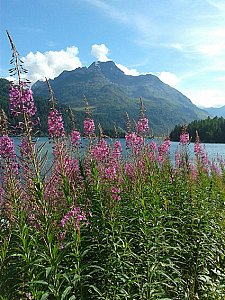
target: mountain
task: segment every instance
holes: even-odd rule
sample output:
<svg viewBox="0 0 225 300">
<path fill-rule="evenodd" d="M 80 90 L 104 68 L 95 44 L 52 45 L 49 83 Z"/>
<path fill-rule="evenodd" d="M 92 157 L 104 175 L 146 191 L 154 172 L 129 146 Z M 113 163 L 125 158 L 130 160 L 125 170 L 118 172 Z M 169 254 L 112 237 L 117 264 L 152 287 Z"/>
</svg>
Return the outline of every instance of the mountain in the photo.
<svg viewBox="0 0 225 300">
<path fill-rule="evenodd" d="M 93 111 L 93 113 L 96 123 L 100 123 L 105 131 L 112 129 L 115 122 L 120 129 L 126 129 L 126 123 L 125 112 L 128 112 L 130 119 L 137 119 L 139 110 L 139 98 L 141 97 L 146 108 L 149 119 L 149 123 L 155 133 L 162 133 L 173 128 L 177 124 L 183 123 L 188 123 L 196 119 L 207 118 L 207 113 L 197 107 L 184 95 L 175 89 L 164 83 L 157 77 L 151 74 L 136 76 L 126 75 L 117 67 L 113 61 L 95 62 L 88 67 L 78 68 L 72 71 L 63 71 L 60 75 L 50 82 L 56 98 L 62 103 L 69 105 L 75 112 L 78 124 L 81 125 L 84 115 L 84 103 L 83 99 L 85 94 Z M 38 81 L 32 87 L 35 95 L 48 97 L 48 90 L 45 82 Z"/>
<path fill-rule="evenodd" d="M 225 105 L 223 106 L 218 108 L 212 107 L 208 108 L 204 108 L 204 109 L 210 116 L 214 117 L 218 116 L 216 117 L 225 117 Z"/>
</svg>

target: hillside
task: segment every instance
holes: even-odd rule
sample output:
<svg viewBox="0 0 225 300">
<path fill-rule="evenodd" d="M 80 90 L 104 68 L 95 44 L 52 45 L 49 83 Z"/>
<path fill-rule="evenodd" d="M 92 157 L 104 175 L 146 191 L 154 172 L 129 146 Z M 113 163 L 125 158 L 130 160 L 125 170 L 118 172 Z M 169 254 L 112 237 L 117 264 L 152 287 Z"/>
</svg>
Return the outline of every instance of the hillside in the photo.
<svg viewBox="0 0 225 300">
<path fill-rule="evenodd" d="M 88 67 L 79 68 L 72 71 L 64 71 L 56 78 L 50 82 L 56 98 L 63 104 L 70 105 L 76 113 L 78 123 L 82 124 L 84 105 L 83 97 L 86 96 L 93 111 L 94 116 L 96 123 L 100 122 L 104 130 L 112 129 L 115 122 L 119 128 L 126 129 L 126 123 L 125 113 L 128 112 L 130 119 L 137 119 L 139 107 L 139 97 L 143 99 L 149 118 L 149 123 L 155 133 L 164 133 L 167 129 L 171 130 L 176 124 L 188 123 L 196 119 L 207 118 L 207 113 L 195 106 L 190 100 L 177 90 L 164 83 L 157 77 L 151 74 L 136 76 L 125 75 L 115 64 L 112 60 L 107 62 L 94 62 Z M 38 81 L 32 87 L 35 95 L 47 97 L 48 93 L 47 87 L 44 82 Z"/>
<path fill-rule="evenodd" d="M 224 117 L 225 119 L 225 104 L 224 106 L 217 108 L 216 107 L 204 108 L 204 110 L 208 113 L 209 113 L 210 116 L 214 117 L 218 116 L 216 117 Z"/>
</svg>

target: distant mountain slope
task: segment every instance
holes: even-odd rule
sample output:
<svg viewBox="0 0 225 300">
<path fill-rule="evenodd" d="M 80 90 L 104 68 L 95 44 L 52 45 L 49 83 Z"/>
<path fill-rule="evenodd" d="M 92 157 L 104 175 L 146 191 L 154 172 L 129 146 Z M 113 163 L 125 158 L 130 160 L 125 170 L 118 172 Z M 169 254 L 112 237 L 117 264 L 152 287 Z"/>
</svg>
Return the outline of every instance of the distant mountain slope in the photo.
<svg viewBox="0 0 225 300">
<path fill-rule="evenodd" d="M 216 117 L 225 117 L 225 105 L 223 106 L 218 108 L 212 107 L 208 108 L 204 108 L 205 111 L 208 112 L 210 116 L 214 117 L 218 116 Z"/>
<path fill-rule="evenodd" d="M 158 77 L 149 74 L 147 75 L 134 76 L 126 75 L 117 67 L 112 60 L 107 62 L 94 62 L 88 67 L 79 68 L 72 71 L 64 71 L 56 78 L 50 81 L 53 90 L 56 97 L 60 102 L 71 106 L 76 112 L 77 118 L 80 124 L 83 116 L 82 112 L 84 108 L 83 96 L 86 96 L 93 110 L 96 123 L 100 122 L 103 128 L 107 130 L 113 127 L 114 122 L 120 127 L 126 129 L 126 123 L 125 112 L 128 112 L 131 119 L 137 119 L 139 107 L 139 98 L 141 97 L 147 110 L 150 125 L 153 129 L 155 133 L 164 133 L 167 129 L 171 130 L 176 124 L 184 123 L 188 123 L 196 119 L 207 118 L 207 113 L 197 107 L 186 97 L 177 90 L 162 82 Z M 47 97 L 48 93 L 46 83 L 38 81 L 33 85 L 32 89 L 36 95 Z"/>
</svg>

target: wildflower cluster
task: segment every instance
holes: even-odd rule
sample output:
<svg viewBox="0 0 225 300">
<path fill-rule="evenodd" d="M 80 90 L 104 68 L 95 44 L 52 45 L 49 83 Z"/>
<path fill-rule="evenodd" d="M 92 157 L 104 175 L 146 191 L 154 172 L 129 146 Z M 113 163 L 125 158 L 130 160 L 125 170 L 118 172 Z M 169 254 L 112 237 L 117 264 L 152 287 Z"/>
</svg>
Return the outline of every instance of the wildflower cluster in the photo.
<svg viewBox="0 0 225 300">
<path fill-rule="evenodd" d="M 159 162 L 163 162 L 167 157 L 170 147 L 170 141 L 171 140 L 167 139 L 162 144 L 158 146 L 158 160 Z"/>
<path fill-rule="evenodd" d="M 134 132 L 132 132 L 130 133 L 125 136 L 126 142 L 126 146 L 131 149 L 135 153 L 139 152 L 138 151 L 143 145 L 144 140 L 142 136 L 140 136 L 136 133 Z"/>
<path fill-rule="evenodd" d="M 16 154 L 15 152 L 13 139 L 8 137 L 7 135 L 2 135 L 4 136 L 0 137 L 0 159 L 14 159 L 16 158 Z"/>
<path fill-rule="evenodd" d="M 54 137 L 58 138 L 59 137 L 64 136 L 65 132 L 64 127 L 64 123 L 62 117 L 62 116 L 58 111 L 56 108 L 49 113 L 48 120 L 48 132 L 50 137 Z"/>
<path fill-rule="evenodd" d="M 60 222 L 61 227 L 65 227 L 68 222 L 72 219 L 74 223 L 76 230 L 80 230 L 80 223 L 81 221 L 85 221 L 87 220 L 86 216 L 86 212 L 82 212 L 80 208 L 81 207 L 73 207 L 62 219 Z M 87 222 L 86 224 L 88 224 Z"/>
<path fill-rule="evenodd" d="M 84 134 L 85 136 L 94 135 L 95 129 L 95 127 L 94 120 L 89 118 L 86 118 L 84 121 Z"/>
<path fill-rule="evenodd" d="M 9 103 L 10 111 L 12 115 L 17 116 L 20 114 L 25 113 L 30 117 L 34 116 L 36 113 L 36 108 L 33 97 L 32 90 L 29 88 L 27 88 L 27 84 L 25 82 L 21 82 L 20 85 L 11 84 L 10 86 L 9 97 Z"/>
<path fill-rule="evenodd" d="M 180 139 L 180 144 L 185 145 L 189 143 L 190 141 L 189 137 L 189 133 L 185 132 L 183 132 L 182 134 L 181 132 Z"/>
<path fill-rule="evenodd" d="M 73 130 L 72 130 L 70 134 L 70 136 L 71 142 L 73 146 L 79 146 L 81 143 L 81 136 L 79 131 Z"/>
<path fill-rule="evenodd" d="M 149 131 L 148 119 L 146 118 L 141 118 L 143 119 L 139 119 L 138 122 L 137 126 L 137 130 L 139 134 L 147 134 Z"/>
</svg>

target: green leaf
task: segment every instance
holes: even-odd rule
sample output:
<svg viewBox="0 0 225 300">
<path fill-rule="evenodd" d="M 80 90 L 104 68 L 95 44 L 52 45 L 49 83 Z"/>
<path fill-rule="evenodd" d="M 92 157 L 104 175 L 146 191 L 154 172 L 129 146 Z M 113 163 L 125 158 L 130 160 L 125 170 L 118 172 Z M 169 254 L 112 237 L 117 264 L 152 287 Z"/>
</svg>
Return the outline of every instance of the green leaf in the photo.
<svg viewBox="0 0 225 300">
<path fill-rule="evenodd" d="M 36 280 L 29 283 L 34 284 L 39 284 L 48 285 L 48 282 L 46 282 L 42 280 Z"/>
<path fill-rule="evenodd" d="M 48 299 L 49 293 L 50 292 L 46 292 L 42 295 L 41 300 L 44 300 Z"/>
<path fill-rule="evenodd" d="M 90 288 L 94 290 L 99 296 L 102 296 L 102 294 L 97 287 L 93 286 L 95 285 L 90 285 Z"/>
<path fill-rule="evenodd" d="M 69 285 L 64 291 L 62 294 L 61 300 L 65 299 L 68 294 L 69 294 L 72 289 L 71 285 L 70 287 Z"/>
<path fill-rule="evenodd" d="M 48 267 L 47 269 L 46 267 L 46 279 L 48 277 L 52 269 L 52 267 Z"/>
</svg>

